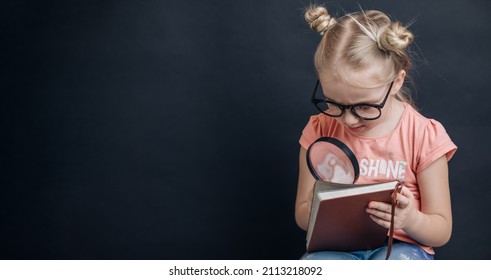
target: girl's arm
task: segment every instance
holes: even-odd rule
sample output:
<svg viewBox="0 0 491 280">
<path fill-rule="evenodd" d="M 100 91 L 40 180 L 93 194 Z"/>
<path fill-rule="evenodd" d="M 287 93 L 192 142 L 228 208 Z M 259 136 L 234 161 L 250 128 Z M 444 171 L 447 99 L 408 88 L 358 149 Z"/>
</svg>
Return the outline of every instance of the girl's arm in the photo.
<svg viewBox="0 0 491 280">
<path fill-rule="evenodd" d="M 420 191 L 421 199 L 421 212 L 415 210 L 416 216 L 414 223 L 406 225 L 404 229 L 406 233 L 419 242 L 426 245 L 437 247 L 442 246 L 447 243 L 450 238 L 452 231 L 452 223 L 451 202 L 448 177 L 448 164 L 446 156 L 442 156 L 429 167 L 417 175 L 417 179 Z"/>
<path fill-rule="evenodd" d="M 307 166 L 306 159 L 306 150 L 301 146 L 299 156 L 299 177 L 298 181 L 296 201 L 295 206 L 295 218 L 298 226 L 304 230 L 307 230 L 310 215 L 311 205 L 313 194 L 313 189 L 315 182 L 315 178 L 311 174 Z"/>
<path fill-rule="evenodd" d="M 394 221 L 395 223 L 394 227 L 402 229 L 415 240 L 428 246 L 437 247 L 442 246 L 447 243 L 450 238 L 452 230 L 452 220 L 450 194 L 448 176 L 448 164 L 446 156 L 442 156 L 426 169 L 416 175 L 419 187 L 421 199 L 421 212 L 414 207 L 414 198 L 411 192 L 407 188 L 403 188 L 402 194 L 398 196 L 399 200 L 398 206 L 396 209 Z M 390 205 L 378 202 L 371 202 L 367 211 L 377 223 L 388 228 L 390 224 Z"/>
</svg>

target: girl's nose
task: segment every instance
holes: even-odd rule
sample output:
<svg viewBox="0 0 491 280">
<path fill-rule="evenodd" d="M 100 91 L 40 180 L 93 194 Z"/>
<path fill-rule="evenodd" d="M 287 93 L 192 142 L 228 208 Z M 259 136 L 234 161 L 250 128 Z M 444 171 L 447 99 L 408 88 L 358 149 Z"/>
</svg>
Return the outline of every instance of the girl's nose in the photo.
<svg viewBox="0 0 491 280">
<path fill-rule="evenodd" d="M 341 117 L 343 121 L 346 125 L 352 125 L 358 123 L 359 119 L 356 115 L 353 114 L 351 110 L 347 109 Z"/>
</svg>

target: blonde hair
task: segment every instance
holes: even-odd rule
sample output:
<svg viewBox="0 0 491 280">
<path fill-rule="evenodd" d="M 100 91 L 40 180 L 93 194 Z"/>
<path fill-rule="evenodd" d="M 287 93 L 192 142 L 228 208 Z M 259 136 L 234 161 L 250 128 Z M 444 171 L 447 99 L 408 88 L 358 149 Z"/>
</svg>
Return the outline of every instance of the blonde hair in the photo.
<svg viewBox="0 0 491 280">
<path fill-rule="evenodd" d="M 383 76 L 383 83 L 390 83 L 403 69 L 407 74 L 412 66 L 411 60 L 407 48 L 412 42 L 414 38 L 413 34 L 409 31 L 399 22 L 392 22 L 388 16 L 382 12 L 374 10 L 363 11 L 349 14 L 337 19 L 331 16 L 324 6 L 310 6 L 305 13 L 305 19 L 310 27 L 321 35 L 322 39 L 315 53 L 314 60 L 316 69 L 319 74 L 327 70 L 338 78 L 343 79 L 348 82 L 342 66 L 347 66 L 349 70 L 364 70 L 380 62 L 385 72 Z M 414 106 L 414 103 L 407 88 L 402 88 L 395 97 Z"/>
</svg>

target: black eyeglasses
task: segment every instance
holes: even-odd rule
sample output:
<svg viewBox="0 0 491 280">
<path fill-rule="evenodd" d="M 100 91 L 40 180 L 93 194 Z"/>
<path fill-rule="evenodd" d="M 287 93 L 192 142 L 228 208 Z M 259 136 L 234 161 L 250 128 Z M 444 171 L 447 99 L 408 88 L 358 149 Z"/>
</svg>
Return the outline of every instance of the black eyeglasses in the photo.
<svg viewBox="0 0 491 280">
<path fill-rule="evenodd" d="M 353 114 L 357 117 L 364 120 L 373 120 L 378 119 L 381 115 L 381 110 L 384 106 L 388 98 L 390 92 L 393 85 L 394 81 L 391 82 L 388 90 L 382 103 L 378 104 L 372 104 L 360 103 L 352 105 L 342 105 L 331 101 L 327 99 L 318 99 L 314 97 L 320 84 L 319 80 L 318 80 L 314 89 L 311 101 L 320 112 L 326 115 L 333 117 L 339 117 L 343 114 L 346 109 L 350 109 Z"/>
</svg>

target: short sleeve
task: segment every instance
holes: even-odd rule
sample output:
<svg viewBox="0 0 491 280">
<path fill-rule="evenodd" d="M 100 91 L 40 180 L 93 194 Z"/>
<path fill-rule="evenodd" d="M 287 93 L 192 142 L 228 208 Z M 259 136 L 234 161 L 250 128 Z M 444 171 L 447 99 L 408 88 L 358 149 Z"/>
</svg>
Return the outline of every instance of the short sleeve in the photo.
<svg viewBox="0 0 491 280">
<path fill-rule="evenodd" d="M 451 159 L 457 150 L 457 146 L 453 143 L 446 131 L 444 127 L 437 120 L 430 119 L 426 126 L 423 128 L 420 144 L 419 158 L 419 162 L 416 171 L 418 173 L 424 170 L 429 167 L 432 163 L 442 156 L 446 156 L 447 160 Z"/>
<path fill-rule="evenodd" d="M 300 138 L 299 142 L 302 147 L 306 149 L 316 140 L 321 137 L 322 133 L 322 129 L 321 122 L 318 115 L 315 115 L 310 117 L 309 121 L 303 130 Z"/>
</svg>

